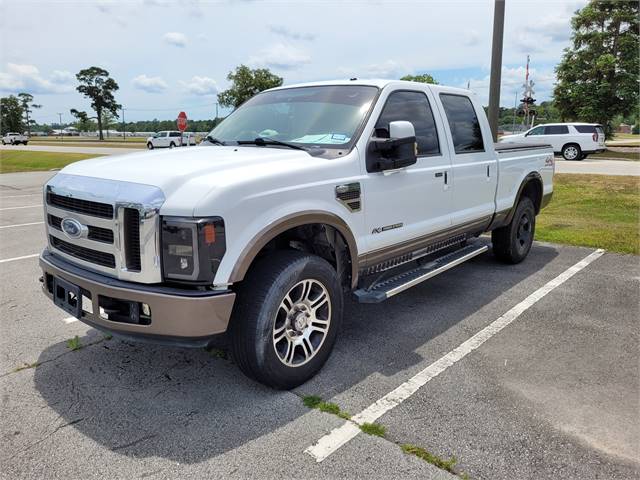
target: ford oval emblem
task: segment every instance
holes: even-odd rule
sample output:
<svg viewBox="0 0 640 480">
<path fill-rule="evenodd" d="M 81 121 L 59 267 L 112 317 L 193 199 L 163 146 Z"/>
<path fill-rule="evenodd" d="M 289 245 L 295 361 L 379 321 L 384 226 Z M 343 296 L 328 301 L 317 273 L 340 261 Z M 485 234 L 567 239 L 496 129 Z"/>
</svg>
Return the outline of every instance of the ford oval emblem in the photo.
<svg viewBox="0 0 640 480">
<path fill-rule="evenodd" d="M 83 233 L 87 228 L 74 218 L 66 217 L 61 222 L 61 228 L 64 234 L 71 239 L 77 239 L 81 237 Z"/>
</svg>

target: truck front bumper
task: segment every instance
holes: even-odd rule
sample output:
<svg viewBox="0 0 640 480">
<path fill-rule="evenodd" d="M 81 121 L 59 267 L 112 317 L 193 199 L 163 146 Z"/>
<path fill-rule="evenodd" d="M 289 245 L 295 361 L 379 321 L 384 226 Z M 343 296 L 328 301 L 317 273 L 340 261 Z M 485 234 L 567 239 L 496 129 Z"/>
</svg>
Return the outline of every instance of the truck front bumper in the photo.
<svg viewBox="0 0 640 480">
<path fill-rule="evenodd" d="M 140 340 L 189 346 L 206 346 L 214 336 L 226 332 L 235 299 L 235 293 L 231 291 L 209 291 L 191 290 L 155 285 L 149 285 L 123 281 L 85 270 L 53 255 L 46 250 L 41 254 L 39 262 L 43 272 L 42 285 L 44 294 L 56 304 L 88 325 L 107 332 Z"/>
</svg>

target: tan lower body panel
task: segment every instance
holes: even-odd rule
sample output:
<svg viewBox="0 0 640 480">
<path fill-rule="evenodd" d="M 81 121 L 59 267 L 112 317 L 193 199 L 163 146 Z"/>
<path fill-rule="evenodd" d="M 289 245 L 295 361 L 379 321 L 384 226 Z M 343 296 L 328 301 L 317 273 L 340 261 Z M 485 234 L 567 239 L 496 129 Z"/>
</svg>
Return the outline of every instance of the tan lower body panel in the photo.
<svg viewBox="0 0 640 480">
<path fill-rule="evenodd" d="M 43 291 L 53 302 L 53 295 L 47 288 L 46 274 L 61 278 L 91 293 L 92 313 L 83 311 L 80 320 L 94 326 L 118 333 L 159 337 L 167 337 L 188 339 L 209 337 L 226 331 L 236 295 L 232 292 L 195 297 L 175 295 L 117 287 L 101 283 L 64 270 L 54 265 L 41 255 L 40 264 L 44 274 Z M 148 326 L 107 320 L 99 315 L 98 296 L 103 296 L 128 301 L 146 303 L 151 308 L 151 322 Z"/>
</svg>

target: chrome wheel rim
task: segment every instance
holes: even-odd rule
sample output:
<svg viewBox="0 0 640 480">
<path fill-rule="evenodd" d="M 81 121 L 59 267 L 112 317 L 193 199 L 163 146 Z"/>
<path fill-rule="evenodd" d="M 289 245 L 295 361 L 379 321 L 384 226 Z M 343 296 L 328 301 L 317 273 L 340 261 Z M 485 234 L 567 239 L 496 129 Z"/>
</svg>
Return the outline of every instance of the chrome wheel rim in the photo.
<svg viewBox="0 0 640 480">
<path fill-rule="evenodd" d="M 298 367 L 307 363 L 316 356 L 323 346 L 329 330 L 331 319 L 331 302 L 328 291 L 324 285 L 317 280 L 305 279 L 293 286 L 285 296 L 279 306 L 273 324 L 272 343 L 278 359 L 285 365 L 289 367 Z"/>
<path fill-rule="evenodd" d="M 578 152 L 576 147 L 569 147 L 565 149 L 565 156 L 569 159 L 573 160 L 574 159 L 578 156 Z"/>
</svg>

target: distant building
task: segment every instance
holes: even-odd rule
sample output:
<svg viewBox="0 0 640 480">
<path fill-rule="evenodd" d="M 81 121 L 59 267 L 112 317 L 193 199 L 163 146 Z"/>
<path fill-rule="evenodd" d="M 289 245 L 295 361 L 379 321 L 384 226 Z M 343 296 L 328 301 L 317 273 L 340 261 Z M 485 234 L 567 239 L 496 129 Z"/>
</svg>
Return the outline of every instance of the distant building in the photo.
<svg viewBox="0 0 640 480">
<path fill-rule="evenodd" d="M 624 123 L 622 123 L 617 127 L 616 132 L 618 133 L 631 134 L 632 132 L 632 126 Z"/>
</svg>

